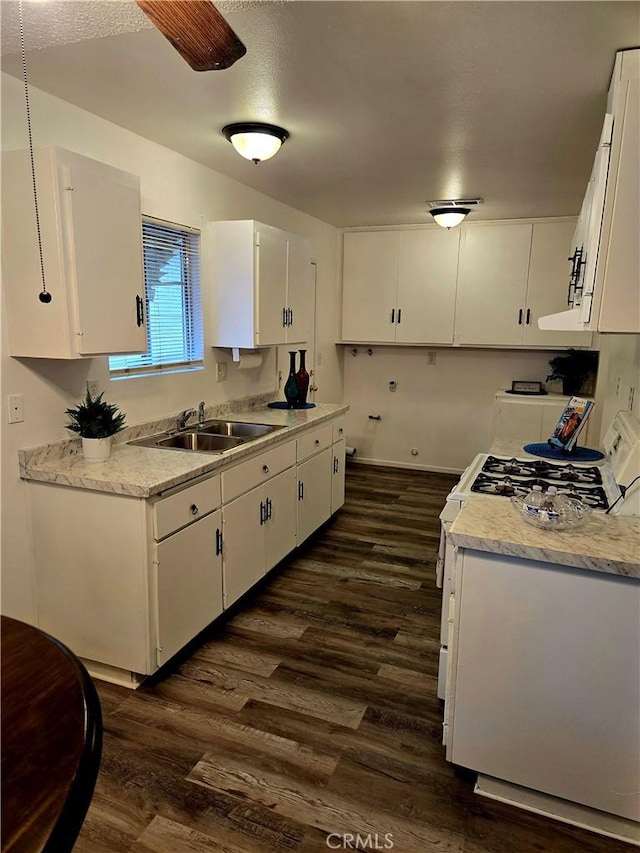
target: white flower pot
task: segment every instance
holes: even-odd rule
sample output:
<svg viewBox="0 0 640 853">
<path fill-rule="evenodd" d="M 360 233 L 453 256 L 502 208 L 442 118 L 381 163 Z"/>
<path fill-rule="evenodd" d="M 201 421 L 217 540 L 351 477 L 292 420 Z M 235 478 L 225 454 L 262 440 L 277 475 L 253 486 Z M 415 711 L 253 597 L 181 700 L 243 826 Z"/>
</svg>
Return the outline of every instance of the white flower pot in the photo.
<svg viewBox="0 0 640 853">
<path fill-rule="evenodd" d="M 104 438 L 88 438 L 82 437 L 82 446 L 84 458 L 88 461 L 103 461 L 109 458 L 111 452 L 112 436 Z"/>
</svg>

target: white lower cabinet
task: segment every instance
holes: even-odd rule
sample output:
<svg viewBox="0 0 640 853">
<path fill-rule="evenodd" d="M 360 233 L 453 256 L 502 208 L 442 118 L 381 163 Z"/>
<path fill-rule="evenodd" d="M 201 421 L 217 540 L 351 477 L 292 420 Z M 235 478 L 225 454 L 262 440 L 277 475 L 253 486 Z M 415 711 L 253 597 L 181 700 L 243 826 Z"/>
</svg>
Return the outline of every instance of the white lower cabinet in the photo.
<svg viewBox="0 0 640 853">
<path fill-rule="evenodd" d="M 39 627 L 56 637 L 87 662 L 90 671 L 111 680 L 122 680 L 122 672 L 150 675 L 222 612 L 222 584 L 220 504 L 220 477 L 215 476 L 152 500 L 30 481 L 28 492 L 31 510 L 36 574 L 36 596 Z"/>
<path fill-rule="evenodd" d="M 562 395 L 552 394 L 539 397 L 519 397 L 500 390 L 496 395 L 493 432 L 493 439 L 508 439 L 525 442 L 546 442 L 551 435 L 570 397 Z M 585 447 L 588 443 L 589 422 L 579 435 L 579 444 Z"/>
<path fill-rule="evenodd" d="M 333 444 L 332 461 L 331 502 L 331 512 L 332 514 L 344 504 L 345 494 L 346 440 L 342 439 Z"/>
<path fill-rule="evenodd" d="M 301 544 L 313 532 L 328 519 L 331 513 L 331 500 L 332 490 L 331 467 L 333 459 L 331 449 L 327 448 L 298 466 L 298 518 L 297 543 Z"/>
<path fill-rule="evenodd" d="M 153 581 L 155 596 L 155 631 L 158 667 L 163 665 L 188 642 L 222 612 L 222 515 L 219 509 L 155 545 Z"/>
<path fill-rule="evenodd" d="M 285 440 L 215 474 L 206 475 L 148 499 L 36 481 L 27 481 L 33 536 L 38 626 L 60 640 L 85 662 L 93 676 L 132 687 L 161 667 L 321 525 L 344 501 L 344 419 L 336 418 L 319 427 L 304 431 L 297 440 Z"/>
<path fill-rule="evenodd" d="M 292 467 L 224 506 L 223 512 L 224 594 L 224 607 L 229 607 L 296 546 L 296 518 L 295 507 L 296 471 Z"/>
</svg>

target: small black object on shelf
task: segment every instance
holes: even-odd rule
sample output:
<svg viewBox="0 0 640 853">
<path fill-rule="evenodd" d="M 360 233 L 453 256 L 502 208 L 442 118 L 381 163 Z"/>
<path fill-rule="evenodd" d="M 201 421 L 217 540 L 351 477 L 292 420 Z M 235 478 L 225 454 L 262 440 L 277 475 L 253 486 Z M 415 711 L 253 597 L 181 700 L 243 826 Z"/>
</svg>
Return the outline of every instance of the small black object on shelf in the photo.
<svg viewBox="0 0 640 853">
<path fill-rule="evenodd" d="M 506 391 L 506 393 L 521 395 L 533 395 L 537 396 L 546 395 L 547 391 L 542 388 L 542 383 L 537 381 L 513 380 L 511 389 Z"/>
</svg>

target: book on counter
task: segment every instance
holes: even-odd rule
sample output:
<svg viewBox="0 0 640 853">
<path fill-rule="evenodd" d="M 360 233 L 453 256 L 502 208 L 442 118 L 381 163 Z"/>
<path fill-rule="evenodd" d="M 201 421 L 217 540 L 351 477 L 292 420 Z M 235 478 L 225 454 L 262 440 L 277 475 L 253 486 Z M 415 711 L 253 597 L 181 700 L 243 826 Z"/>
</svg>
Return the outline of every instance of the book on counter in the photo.
<svg viewBox="0 0 640 853">
<path fill-rule="evenodd" d="M 571 450 L 576 444 L 577 439 L 584 427 L 593 407 L 593 402 L 583 398 L 572 396 L 566 405 L 560 417 L 548 442 L 551 446 L 565 450 Z"/>
</svg>

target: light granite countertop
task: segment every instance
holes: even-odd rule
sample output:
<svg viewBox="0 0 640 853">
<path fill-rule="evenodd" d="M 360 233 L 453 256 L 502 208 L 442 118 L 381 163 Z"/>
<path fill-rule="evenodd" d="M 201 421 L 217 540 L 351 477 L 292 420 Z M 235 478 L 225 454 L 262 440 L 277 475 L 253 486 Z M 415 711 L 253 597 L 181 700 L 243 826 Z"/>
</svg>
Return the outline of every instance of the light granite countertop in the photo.
<svg viewBox="0 0 640 853">
<path fill-rule="evenodd" d="M 83 458 L 80 439 L 74 439 L 19 451 L 20 475 L 23 479 L 146 498 L 205 474 L 215 471 L 291 438 L 310 427 L 317 426 L 347 411 L 347 405 L 317 403 L 314 408 L 297 410 L 269 408 L 264 400 L 250 402 L 206 408 L 206 417 L 277 425 L 284 428 L 226 451 L 222 454 L 182 451 L 129 445 L 127 442 L 175 427 L 176 416 L 127 428 L 116 436 L 110 458 L 102 462 L 89 462 Z"/>
<path fill-rule="evenodd" d="M 608 573 L 640 578 L 640 518 L 593 512 L 581 527 L 565 531 L 546 531 L 526 523 L 510 501 L 497 501 L 493 496 L 474 496 L 468 498 L 450 528 L 451 541 L 458 547 Z"/>
<path fill-rule="evenodd" d="M 495 438 L 491 446 L 489 452 L 490 455 L 524 459 L 535 459 L 542 460 L 543 458 L 524 451 L 523 447 L 531 442 L 517 441 L 513 439 Z M 605 464 L 606 460 L 605 458 L 595 461 L 581 462 L 578 464 L 586 464 L 596 466 Z M 554 461 L 565 463 L 572 461 L 569 455 L 556 460 L 546 459 L 542 461 L 549 461 L 552 465 Z M 600 448 L 593 447 L 593 449 L 597 449 L 603 452 Z"/>
</svg>

